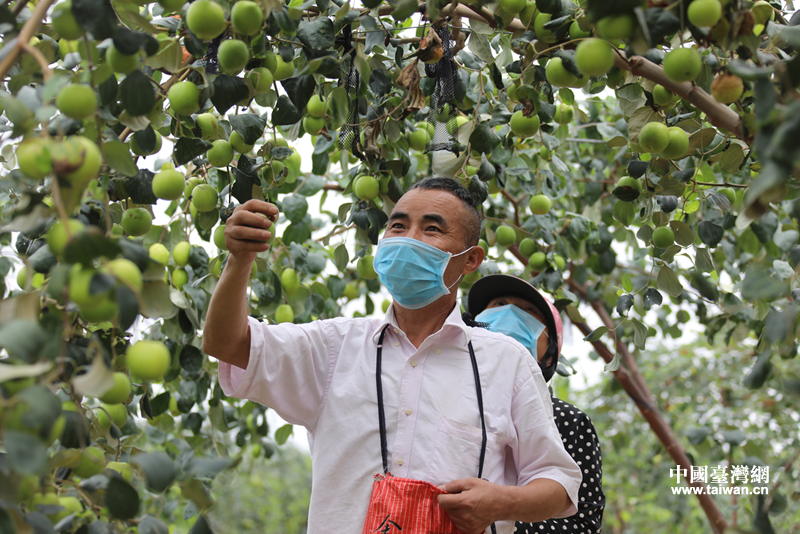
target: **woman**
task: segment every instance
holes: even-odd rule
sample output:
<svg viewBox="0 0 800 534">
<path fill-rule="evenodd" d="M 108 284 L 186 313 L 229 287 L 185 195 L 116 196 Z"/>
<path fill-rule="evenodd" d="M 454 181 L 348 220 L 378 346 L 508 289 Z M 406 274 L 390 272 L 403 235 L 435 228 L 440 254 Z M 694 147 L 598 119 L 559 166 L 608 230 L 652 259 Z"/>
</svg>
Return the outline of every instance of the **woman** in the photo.
<svg viewBox="0 0 800 534">
<path fill-rule="evenodd" d="M 526 347 L 537 360 L 546 381 L 550 380 L 556 369 L 563 340 L 563 330 L 561 318 L 556 308 L 535 288 L 527 282 L 514 276 L 500 274 L 483 277 L 474 283 L 468 294 L 468 311 L 478 322 L 487 324 L 489 329 L 509 335 Z M 602 468 L 600 447 L 595 430 L 588 416 L 570 404 L 552 396 L 555 421 L 565 447 L 581 469 L 583 477 L 579 493 L 578 513 L 570 517 L 553 519 L 538 523 L 516 523 L 516 533 L 562 532 L 573 534 L 595 534 L 601 532 L 602 517 L 605 500 L 602 490 Z"/>
</svg>

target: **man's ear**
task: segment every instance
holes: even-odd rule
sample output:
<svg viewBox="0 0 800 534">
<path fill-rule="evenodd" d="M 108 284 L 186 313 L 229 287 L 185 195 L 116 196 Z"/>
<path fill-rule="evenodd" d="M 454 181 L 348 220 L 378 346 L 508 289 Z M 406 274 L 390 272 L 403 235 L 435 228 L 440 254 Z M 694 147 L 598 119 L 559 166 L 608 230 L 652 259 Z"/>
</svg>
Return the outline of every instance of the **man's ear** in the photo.
<svg viewBox="0 0 800 534">
<path fill-rule="evenodd" d="M 467 260 L 462 271 L 462 274 L 466 275 L 473 272 L 478 269 L 482 262 L 485 256 L 485 253 L 482 247 L 478 245 L 474 246 L 467 255 Z"/>
</svg>

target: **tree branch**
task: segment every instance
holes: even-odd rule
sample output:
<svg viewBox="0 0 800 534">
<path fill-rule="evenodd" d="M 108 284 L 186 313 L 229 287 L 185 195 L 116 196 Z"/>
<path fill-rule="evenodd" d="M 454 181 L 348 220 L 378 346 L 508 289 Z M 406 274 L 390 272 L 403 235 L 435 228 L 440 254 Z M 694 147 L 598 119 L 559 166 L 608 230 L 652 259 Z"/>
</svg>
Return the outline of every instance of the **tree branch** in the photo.
<svg viewBox="0 0 800 534">
<path fill-rule="evenodd" d="M 19 57 L 23 50 L 23 46 L 29 42 L 31 37 L 35 34 L 45 17 L 48 9 L 56 0 L 40 0 L 30 17 L 25 23 L 17 36 L 17 40 L 14 46 L 0 63 L 0 77 L 4 79 L 13 64 Z"/>
</svg>

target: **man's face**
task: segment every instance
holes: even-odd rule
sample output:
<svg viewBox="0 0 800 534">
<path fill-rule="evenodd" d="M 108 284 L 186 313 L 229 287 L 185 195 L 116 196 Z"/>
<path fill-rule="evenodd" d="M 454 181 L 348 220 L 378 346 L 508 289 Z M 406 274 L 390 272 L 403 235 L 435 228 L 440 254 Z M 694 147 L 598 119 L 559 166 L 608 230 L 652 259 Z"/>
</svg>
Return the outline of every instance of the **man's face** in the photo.
<svg viewBox="0 0 800 534">
<path fill-rule="evenodd" d="M 415 239 L 455 255 L 464 251 L 469 247 L 465 245 L 466 230 L 462 222 L 464 218 L 462 201 L 448 191 L 412 189 L 399 200 L 390 216 L 384 238 L 403 237 Z M 479 266 L 483 258 L 483 250 L 479 247 L 474 247 L 467 253 L 452 260 L 446 270 L 444 280 L 447 285 L 454 283 L 460 275 L 472 272 Z"/>
<path fill-rule="evenodd" d="M 537 341 L 537 358 L 541 361 L 548 348 L 550 331 L 548 331 L 547 322 L 539 309 L 529 301 L 517 296 L 503 296 L 492 299 L 487 306 L 487 309 L 494 308 L 506 305 L 513 305 L 525 312 L 531 315 L 544 325 L 545 329 L 543 333 Z"/>
</svg>

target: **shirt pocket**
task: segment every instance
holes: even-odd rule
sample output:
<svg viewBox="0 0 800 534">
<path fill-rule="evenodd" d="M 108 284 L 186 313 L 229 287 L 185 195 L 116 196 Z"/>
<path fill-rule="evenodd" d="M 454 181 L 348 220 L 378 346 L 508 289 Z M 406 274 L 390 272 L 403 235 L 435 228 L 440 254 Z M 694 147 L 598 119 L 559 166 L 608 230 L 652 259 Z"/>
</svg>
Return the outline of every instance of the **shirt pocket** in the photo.
<svg viewBox="0 0 800 534">
<path fill-rule="evenodd" d="M 454 480 L 478 476 L 479 463 L 482 440 L 482 434 L 481 429 L 465 423 L 442 417 L 439 426 L 430 463 L 427 470 L 427 480 L 435 485 L 440 485 Z M 486 456 L 484 463 L 484 476 L 486 473 L 486 465 L 488 458 L 497 453 L 497 435 L 487 431 Z"/>
</svg>

